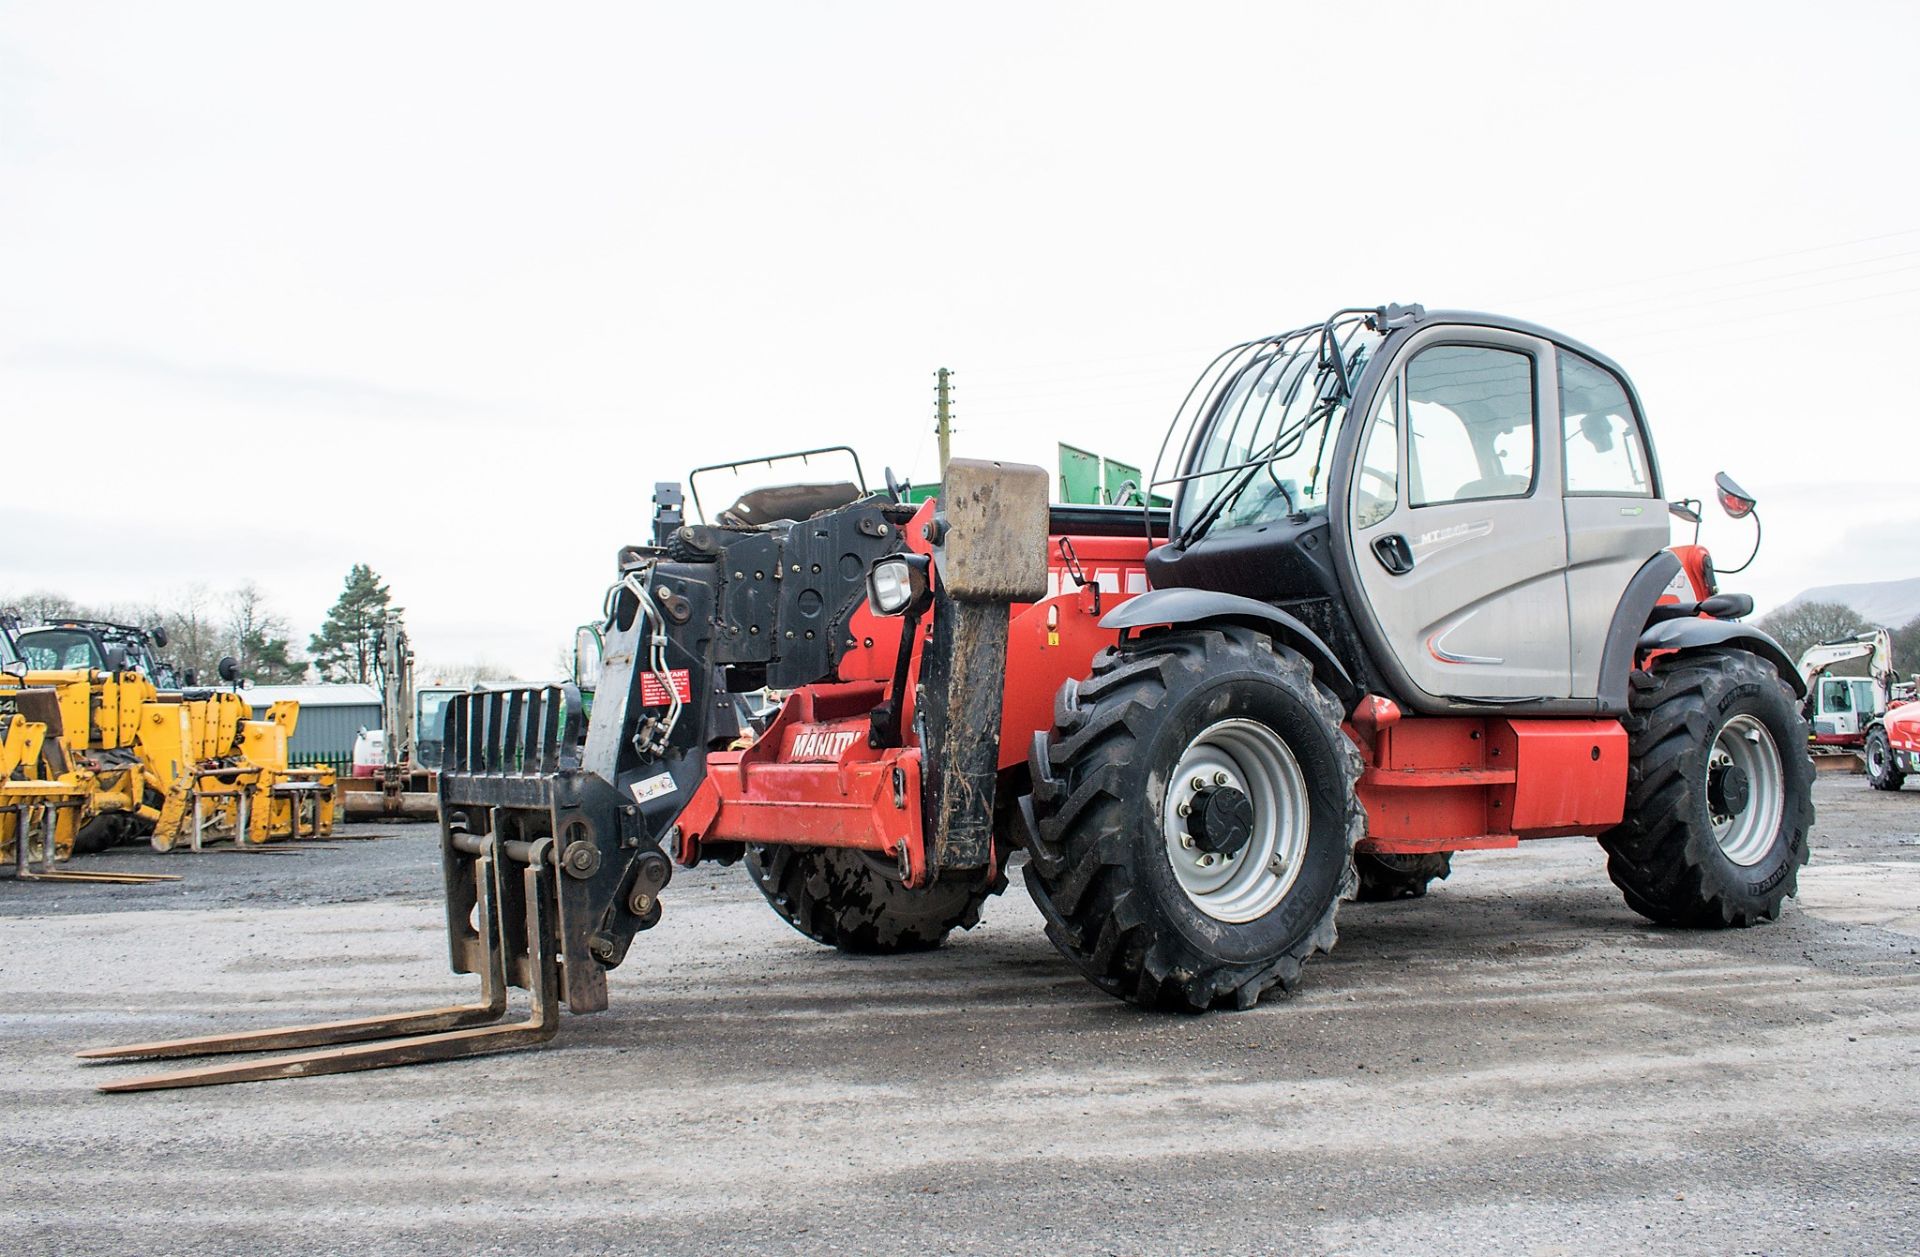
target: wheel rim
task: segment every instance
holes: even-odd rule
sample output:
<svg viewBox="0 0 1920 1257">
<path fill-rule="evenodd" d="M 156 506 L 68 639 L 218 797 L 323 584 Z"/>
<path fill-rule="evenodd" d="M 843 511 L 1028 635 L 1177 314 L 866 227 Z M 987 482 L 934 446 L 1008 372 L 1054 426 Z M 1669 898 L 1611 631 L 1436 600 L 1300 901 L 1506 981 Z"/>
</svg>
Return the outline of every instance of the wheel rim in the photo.
<svg viewBox="0 0 1920 1257">
<path fill-rule="evenodd" d="M 1756 717 L 1742 713 L 1726 723 L 1716 736 L 1708 766 L 1708 808 L 1716 839 L 1725 855 L 1736 864 L 1749 867 L 1759 862 L 1772 847 L 1784 810 L 1784 772 L 1778 748 L 1770 733 Z M 1745 779 L 1745 799 L 1727 799 L 1725 783 Z"/>
<path fill-rule="evenodd" d="M 1890 752 L 1887 744 L 1877 737 L 1870 737 L 1867 744 L 1867 762 L 1870 775 L 1883 776 L 1887 770 Z"/>
<path fill-rule="evenodd" d="M 1282 901 L 1297 879 L 1307 847 L 1311 817 L 1305 777 L 1293 753 L 1273 730 L 1253 720 L 1231 719 L 1209 726 L 1188 747 L 1171 778 L 1163 808 L 1163 833 L 1172 870 L 1187 899 L 1208 916 L 1227 923 L 1243 923 L 1261 918 Z M 1251 823 L 1243 847 L 1218 855 L 1195 843 L 1190 827 L 1194 807 L 1211 791 L 1239 791 L 1251 805 Z"/>
</svg>

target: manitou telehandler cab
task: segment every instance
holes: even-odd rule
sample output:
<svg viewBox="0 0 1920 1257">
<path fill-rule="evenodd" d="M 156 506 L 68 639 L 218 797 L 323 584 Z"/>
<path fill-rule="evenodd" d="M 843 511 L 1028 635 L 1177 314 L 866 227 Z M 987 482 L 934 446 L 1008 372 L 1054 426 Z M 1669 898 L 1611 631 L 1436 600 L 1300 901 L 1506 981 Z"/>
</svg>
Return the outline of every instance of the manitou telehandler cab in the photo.
<svg viewBox="0 0 1920 1257">
<path fill-rule="evenodd" d="M 449 708 L 439 791 L 453 968 L 483 978 L 478 1004 L 335 1025 L 99 1050 L 92 1057 L 182 1056 L 410 1036 L 119 1082 L 106 1089 L 141 1089 L 347 1070 L 483 1052 L 550 1038 L 561 1001 L 578 1014 L 607 1006 L 606 975 L 661 915 L 672 864 L 741 860 L 774 909 L 810 938 L 859 953 L 926 949 L 975 922 L 1014 850 L 1026 850 L 1025 881 L 1056 947 L 1103 991 L 1146 1006 L 1191 1011 L 1252 1005 L 1332 944 L 1343 898 L 1420 895 L 1455 853 L 1556 835 L 1597 834 L 1612 877 L 1636 912 L 1671 926 L 1743 926 L 1776 916 L 1807 856 L 1812 771 L 1793 660 L 1741 619 L 1752 600 L 1721 592 L 1698 545 L 1669 549 L 1669 511 L 1638 398 L 1618 365 L 1566 337 L 1508 318 L 1391 306 L 1355 310 L 1221 354 L 1182 403 L 1152 480 L 1171 509 L 1048 507 L 1046 473 L 1020 465 L 954 459 L 934 501 L 851 481 L 765 489 L 709 523 L 681 523 L 678 488 L 658 488 L 655 535 L 621 551 L 600 634 L 603 650 L 585 738 L 573 686 L 461 695 Z M 744 750 L 732 695 L 784 694 L 777 717 Z M 511 985 L 531 992 L 530 1016 L 500 1025 Z M 1739 516 L 1753 503 L 1723 476 L 1721 502 Z"/>
</svg>

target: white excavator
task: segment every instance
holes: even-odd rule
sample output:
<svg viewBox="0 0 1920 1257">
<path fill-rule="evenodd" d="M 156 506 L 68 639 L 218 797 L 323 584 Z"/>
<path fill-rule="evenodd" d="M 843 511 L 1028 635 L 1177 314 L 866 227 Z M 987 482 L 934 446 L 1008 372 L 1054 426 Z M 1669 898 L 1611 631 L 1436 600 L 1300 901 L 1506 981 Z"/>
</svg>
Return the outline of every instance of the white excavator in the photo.
<svg viewBox="0 0 1920 1257">
<path fill-rule="evenodd" d="M 1882 718 L 1893 701 L 1899 678 L 1893 663 L 1891 637 L 1887 629 L 1876 628 L 1811 646 L 1798 660 L 1798 671 L 1806 687 L 1805 713 L 1811 725 L 1814 754 L 1863 754 L 1870 728 Z M 1837 664 L 1866 657 L 1869 675 L 1864 677 L 1826 675 Z"/>
<path fill-rule="evenodd" d="M 374 640 L 374 658 L 382 699 L 382 727 L 361 730 L 355 744 L 352 774 L 340 780 L 342 808 L 350 819 L 436 819 L 435 779 L 440 761 L 442 715 L 451 696 L 465 691 L 459 687 L 439 686 L 415 689 L 414 655 L 399 613 L 388 611 L 379 637 Z"/>
</svg>

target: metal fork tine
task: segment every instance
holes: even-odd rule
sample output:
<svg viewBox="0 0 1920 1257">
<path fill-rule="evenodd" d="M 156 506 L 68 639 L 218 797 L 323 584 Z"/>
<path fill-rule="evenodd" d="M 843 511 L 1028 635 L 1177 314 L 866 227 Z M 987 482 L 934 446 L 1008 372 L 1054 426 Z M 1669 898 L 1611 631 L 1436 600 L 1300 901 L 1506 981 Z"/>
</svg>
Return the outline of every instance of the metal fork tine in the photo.
<svg viewBox="0 0 1920 1257">
<path fill-rule="evenodd" d="M 180 881 L 182 875 L 170 874 L 127 873 L 60 869 L 50 872 L 31 872 L 24 875 L 24 880 L 33 881 L 90 882 L 105 884 L 139 885 Z"/>
<path fill-rule="evenodd" d="M 148 1076 L 100 1086 L 102 1092 L 126 1092 L 189 1087 L 359 1071 L 485 1054 L 540 1044 L 552 1039 L 558 1026 L 557 956 L 550 939 L 545 907 L 552 875 L 543 854 L 524 873 L 527 902 L 527 946 L 536 963 L 530 965 L 532 1008 L 527 1020 L 513 1024 L 465 1028 L 437 1034 L 356 1044 L 323 1051 L 236 1062 L 203 1068 Z"/>
<path fill-rule="evenodd" d="M 449 1031 L 496 1021 L 506 1012 L 507 995 L 494 881 L 497 875 L 494 852 L 486 852 L 475 860 L 477 911 L 482 951 L 482 999 L 480 1003 L 322 1023 L 83 1050 L 75 1055 L 86 1060 L 156 1059 L 283 1050 Z"/>
</svg>

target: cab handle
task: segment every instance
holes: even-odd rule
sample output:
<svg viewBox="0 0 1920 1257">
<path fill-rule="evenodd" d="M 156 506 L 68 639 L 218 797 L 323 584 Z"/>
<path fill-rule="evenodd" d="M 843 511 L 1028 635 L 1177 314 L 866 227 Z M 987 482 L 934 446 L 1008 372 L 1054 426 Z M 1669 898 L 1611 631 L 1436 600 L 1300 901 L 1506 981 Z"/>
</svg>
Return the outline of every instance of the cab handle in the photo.
<svg viewBox="0 0 1920 1257">
<path fill-rule="evenodd" d="M 1409 543 L 1403 535 L 1395 533 L 1383 535 L 1373 540 L 1372 549 L 1381 565 L 1390 573 L 1400 575 L 1410 572 L 1414 566 L 1414 557 Z"/>
</svg>

